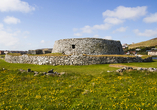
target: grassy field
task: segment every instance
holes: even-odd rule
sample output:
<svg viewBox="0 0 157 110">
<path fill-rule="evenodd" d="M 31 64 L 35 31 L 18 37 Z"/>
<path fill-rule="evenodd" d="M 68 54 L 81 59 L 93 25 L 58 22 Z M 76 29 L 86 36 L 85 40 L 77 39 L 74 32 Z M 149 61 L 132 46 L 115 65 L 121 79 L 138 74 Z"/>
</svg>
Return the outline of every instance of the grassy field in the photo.
<svg viewBox="0 0 157 110">
<path fill-rule="evenodd" d="M 34 109 L 41 110 L 41 109 L 48 110 L 61 110 L 65 109 L 72 110 L 83 110 L 87 109 L 92 110 L 92 109 L 96 110 L 100 109 L 105 110 L 119 109 L 128 110 L 128 109 L 135 110 L 153 110 L 157 109 L 157 73 L 143 72 L 135 71 L 125 72 L 122 74 L 114 73 L 107 73 L 106 70 L 115 70 L 118 68 L 109 67 L 109 64 L 96 65 L 78 66 L 59 66 L 43 65 L 19 64 L 13 64 L 7 63 L 3 60 L 0 59 L 0 109 L 14 109 L 18 110 L 21 109 L 30 110 Z M 47 71 L 54 68 L 54 71 L 61 72 L 63 71 L 67 73 L 65 75 L 52 77 L 53 76 L 33 76 L 33 73 L 21 73 L 16 69 L 26 69 L 30 68 L 35 71 Z M 154 60 L 154 62 L 144 63 L 124 63 L 123 65 L 135 66 L 142 67 L 157 67 L 157 60 Z M 6 67 L 6 70 L 1 69 Z"/>
<path fill-rule="evenodd" d="M 146 47 L 157 46 L 157 38 L 152 39 L 147 41 L 144 41 L 139 43 L 131 44 L 129 47 L 129 49 L 140 47 Z"/>
</svg>

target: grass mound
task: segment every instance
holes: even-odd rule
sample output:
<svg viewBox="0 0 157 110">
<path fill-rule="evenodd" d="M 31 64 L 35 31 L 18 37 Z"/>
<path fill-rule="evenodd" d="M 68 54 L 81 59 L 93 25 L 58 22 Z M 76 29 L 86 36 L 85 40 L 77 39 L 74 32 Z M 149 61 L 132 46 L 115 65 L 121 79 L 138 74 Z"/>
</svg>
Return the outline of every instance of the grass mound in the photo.
<svg viewBox="0 0 157 110">
<path fill-rule="evenodd" d="M 157 38 L 156 38 L 146 41 L 138 43 L 132 44 L 129 46 L 129 49 L 131 49 L 139 47 L 148 47 L 157 46 Z"/>
</svg>

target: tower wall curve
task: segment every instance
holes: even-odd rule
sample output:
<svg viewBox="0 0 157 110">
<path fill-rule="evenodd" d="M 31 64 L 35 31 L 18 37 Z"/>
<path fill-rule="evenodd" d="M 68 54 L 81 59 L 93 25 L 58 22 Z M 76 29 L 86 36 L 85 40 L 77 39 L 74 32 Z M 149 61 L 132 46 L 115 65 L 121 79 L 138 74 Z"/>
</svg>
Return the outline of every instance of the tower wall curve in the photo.
<svg viewBox="0 0 157 110">
<path fill-rule="evenodd" d="M 82 54 L 93 55 L 97 55 L 114 54 L 124 54 L 121 43 L 120 41 L 110 40 L 103 39 L 97 38 L 74 38 L 72 39 L 63 39 L 55 41 L 53 48 L 52 53 L 62 53 L 67 55 L 76 54 L 74 55 Z"/>
</svg>

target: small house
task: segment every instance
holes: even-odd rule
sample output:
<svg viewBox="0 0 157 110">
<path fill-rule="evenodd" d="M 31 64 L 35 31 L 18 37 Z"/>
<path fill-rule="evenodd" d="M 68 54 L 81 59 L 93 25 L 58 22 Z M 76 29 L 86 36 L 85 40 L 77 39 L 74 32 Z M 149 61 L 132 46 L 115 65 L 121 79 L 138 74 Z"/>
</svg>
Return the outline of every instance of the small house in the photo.
<svg viewBox="0 0 157 110">
<path fill-rule="evenodd" d="M 157 56 L 157 50 L 152 50 L 148 52 L 148 55 Z"/>
</svg>

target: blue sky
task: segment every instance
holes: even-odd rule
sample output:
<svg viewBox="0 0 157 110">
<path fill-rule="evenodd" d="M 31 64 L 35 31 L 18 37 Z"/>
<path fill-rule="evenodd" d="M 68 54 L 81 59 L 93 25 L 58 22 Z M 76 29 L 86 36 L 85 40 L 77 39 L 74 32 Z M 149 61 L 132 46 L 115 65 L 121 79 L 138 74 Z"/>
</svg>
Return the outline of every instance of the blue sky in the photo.
<svg viewBox="0 0 157 110">
<path fill-rule="evenodd" d="M 133 42 L 135 43 L 148 40 L 157 37 L 157 10 L 156 3 L 157 5 L 157 0 L 0 0 L 0 50 L 24 50 L 46 48 L 52 48 L 55 41 L 60 39 L 75 38 L 87 38 L 85 37 L 94 38 L 101 38 L 106 39 L 119 40 L 123 43 L 131 44 Z"/>
</svg>

